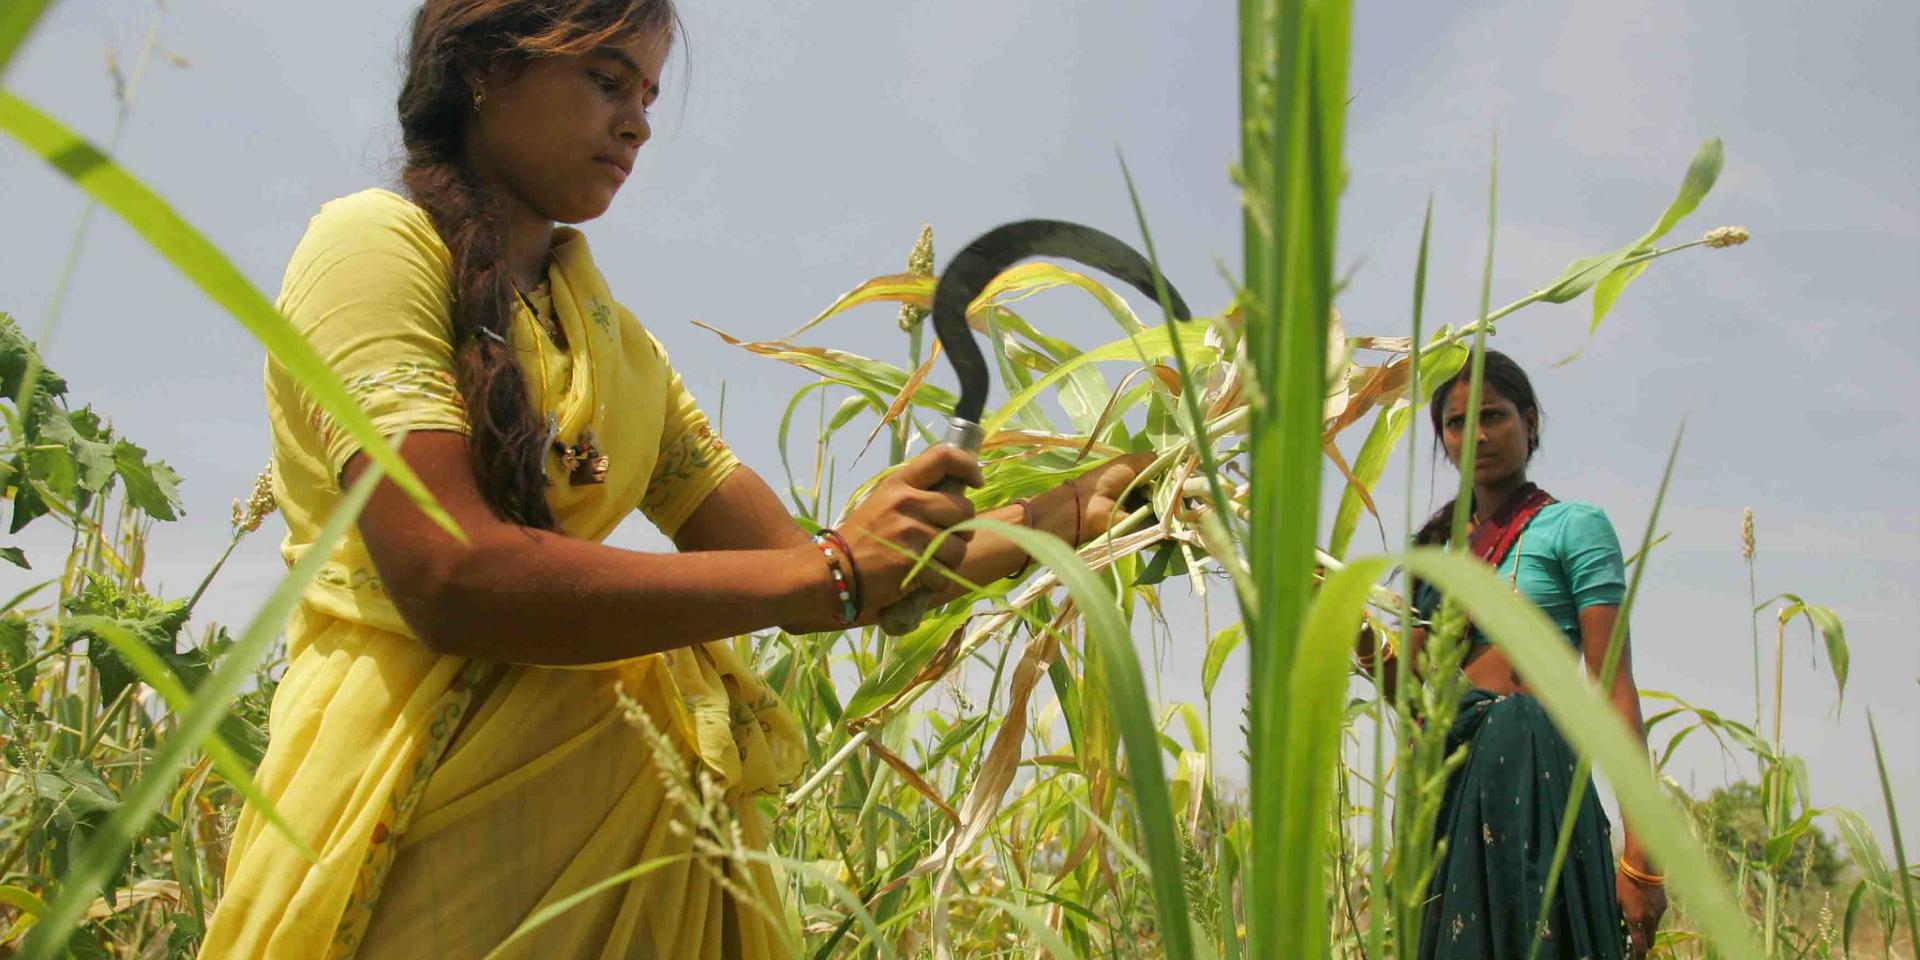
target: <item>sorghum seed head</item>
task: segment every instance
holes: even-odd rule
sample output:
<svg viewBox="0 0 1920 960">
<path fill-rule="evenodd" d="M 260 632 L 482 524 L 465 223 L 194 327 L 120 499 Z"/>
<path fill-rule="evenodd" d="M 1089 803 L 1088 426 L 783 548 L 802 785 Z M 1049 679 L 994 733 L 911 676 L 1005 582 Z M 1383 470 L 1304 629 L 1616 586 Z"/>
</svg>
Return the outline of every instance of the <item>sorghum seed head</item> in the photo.
<svg viewBox="0 0 1920 960">
<path fill-rule="evenodd" d="M 256 478 L 248 499 L 244 502 L 235 499 L 232 508 L 232 524 L 236 533 L 250 533 L 257 529 L 264 518 L 278 509 L 272 489 L 272 464 L 270 460 Z"/>
<path fill-rule="evenodd" d="M 934 276 L 933 264 L 934 258 L 931 226 L 925 224 L 908 258 L 908 273 L 915 276 Z M 928 314 L 927 310 L 912 304 L 902 304 L 897 321 L 901 330 L 910 332 L 920 324 Z"/>
</svg>

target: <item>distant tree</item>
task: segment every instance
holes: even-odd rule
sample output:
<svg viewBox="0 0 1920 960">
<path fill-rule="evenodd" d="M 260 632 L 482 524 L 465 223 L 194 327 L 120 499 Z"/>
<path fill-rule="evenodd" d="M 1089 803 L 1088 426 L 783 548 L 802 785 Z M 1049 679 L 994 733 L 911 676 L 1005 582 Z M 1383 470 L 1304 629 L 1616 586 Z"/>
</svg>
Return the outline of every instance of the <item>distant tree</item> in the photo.
<svg viewBox="0 0 1920 960">
<path fill-rule="evenodd" d="M 1696 806 L 1696 816 L 1716 856 L 1721 857 L 1730 874 L 1744 861 L 1751 869 L 1764 869 L 1765 848 L 1769 832 L 1758 786 L 1748 781 L 1740 781 L 1724 788 L 1717 788 Z M 1839 883 L 1848 863 L 1829 838 L 1816 827 L 1797 840 L 1782 872 L 1781 882 L 1788 888 L 1831 888 Z"/>
</svg>

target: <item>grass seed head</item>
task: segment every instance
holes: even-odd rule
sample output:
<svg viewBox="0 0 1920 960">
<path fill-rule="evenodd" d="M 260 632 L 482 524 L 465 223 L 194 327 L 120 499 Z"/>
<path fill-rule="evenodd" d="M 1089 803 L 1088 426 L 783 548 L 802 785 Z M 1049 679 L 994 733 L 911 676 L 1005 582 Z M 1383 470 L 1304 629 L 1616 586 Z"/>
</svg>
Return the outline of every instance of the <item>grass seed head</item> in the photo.
<svg viewBox="0 0 1920 960">
<path fill-rule="evenodd" d="M 1741 547 L 1743 559 L 1750 561 L 1753 557 L 1755 549 L 1754 522 L 1754 516 L 1752 507 L 1746 507 L 1743 511 L 1741 534 Z"/>
<path fill-rule="evenodd" d="M 1741 245 L 1747 242 L 1751 238 L 1748 230 L 1742 226 L 1725 226 L 1709 231 L 1703 238 L 1703 242 L 1710 248 L 1722 248 Z"/>
</svg>

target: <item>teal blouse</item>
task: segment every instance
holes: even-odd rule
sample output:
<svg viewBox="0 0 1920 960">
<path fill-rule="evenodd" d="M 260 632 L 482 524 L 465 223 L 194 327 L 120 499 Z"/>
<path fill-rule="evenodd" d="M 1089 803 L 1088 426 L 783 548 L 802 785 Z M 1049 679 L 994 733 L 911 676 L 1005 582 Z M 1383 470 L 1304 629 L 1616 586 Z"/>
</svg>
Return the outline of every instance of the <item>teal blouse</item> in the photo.
<svg viewBox="0 0 1920 960">
<path fill-rule="evenodd" d="M 1546 506 L 1534 516 L 1497 570 L 1501 579 L 1510 582 L 1544 612 L 1576 647 L 1582 643 L 1578 611 L 1593 605 L 1620 605 L 1625 595 L 1624 557 L 1615 531 L 1604 511 L 1588 502 L 1562 501 Z M 1415 610 L 1422 621 L 1430 620 L 1439 603 L 1438 591 L 1422 582 L 1415 595 Z M 1476 630 L 1468 633 L 1473 643 L 1487 642 Z"/>
</svg>

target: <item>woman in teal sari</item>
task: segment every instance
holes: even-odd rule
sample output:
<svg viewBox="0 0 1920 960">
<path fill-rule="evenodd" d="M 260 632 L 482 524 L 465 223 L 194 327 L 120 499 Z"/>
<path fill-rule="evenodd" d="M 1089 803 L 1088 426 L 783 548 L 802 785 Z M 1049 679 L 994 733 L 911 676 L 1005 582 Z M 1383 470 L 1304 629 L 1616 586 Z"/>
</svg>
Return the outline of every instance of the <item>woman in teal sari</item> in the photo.
<svg viewBox="0 0 1920 960">
<path fill-rule="evenodd" d="M 1590 781 L 1572 784 L 1577 758 L 1503 654 L 1469 625 L 1463 670 L 1471 685 L 1448 732 L 1448 750 L 1467 746 L 1466 760 L 1449 781 L 1434 831 L 1447 850 L 1429 887 L 1417 952 L 1422 960 L 1526 960 L 1538 935 L 1540 960 L 1611 960 L 1645 956 L 1666 905 L 1662 881 L 1628 824 L 1621 854 L 1612 851 L 1610 824 Z M 1487 351 L 1475 455 L 1470 549 L 1553 619 L 1595 677 L 1601 670 L 1624 594 L 1624 564 L 1617 537 L 1604 511 L 1588 503 L 1557 500 L 1528 481 L 1525 470 L 1540 441 L 1540 409 L 1525 371 L 1502 353 Z M 1436 436 L 1457 468 L 1464 438 L 1469 386 L 1465 370 L 1440 387 L 1430 408 Z M 1534 930 L 1569 791 L 1577 786 L 1583 797 L 1547 923 Z M 1644 736 L 1630 647 L 1623 646 L 1608 696 L 1625 726 Z M 1415 662 L 1441 598 L 1430 585 L 1417 584 L 1410 665 Z M 1418 544 L 1446 543 L 1455 505 L 1449 501 L 1414 537 Z M 1376 654 L 1370 633 L 1362 633 L 1361 663 L 1371 669 Z"/>
</svg>

